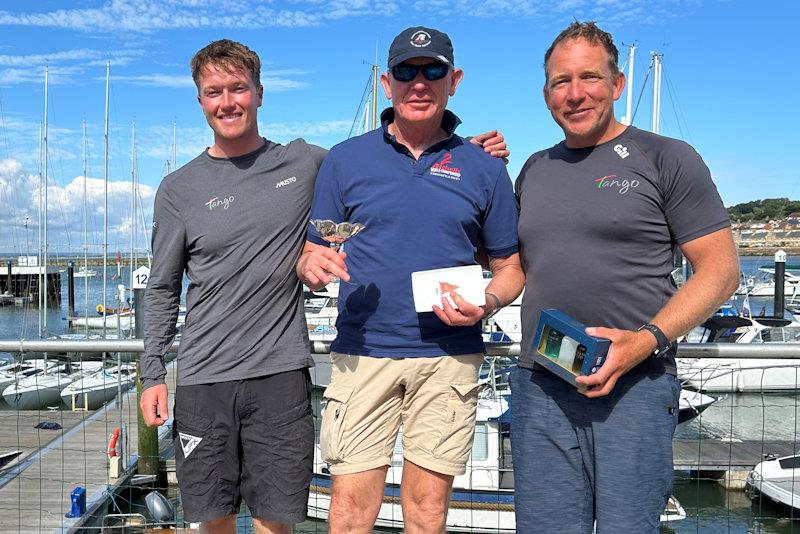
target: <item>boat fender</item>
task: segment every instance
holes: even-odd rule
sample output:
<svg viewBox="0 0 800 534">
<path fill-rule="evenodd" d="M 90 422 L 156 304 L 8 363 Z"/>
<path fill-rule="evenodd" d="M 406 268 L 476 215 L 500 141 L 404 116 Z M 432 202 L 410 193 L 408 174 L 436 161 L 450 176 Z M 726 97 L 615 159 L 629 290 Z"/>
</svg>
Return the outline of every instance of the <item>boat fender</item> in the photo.
<svg viewBox="0 0 800 534">
<path fill-rule="evenodd" d="M 103 315 L 105 311 L 105 308 L 103 304 L 97 304 L 96 308 L 96 312 L 101 315 Z"/>
<path fill-rule="evenodd" d="M 117 456 L 117 443 L 120 433 L 120 429 L 118 426 L 110 436 L 108 447 L 108 457 L 112 458 Z"/>
</svg>

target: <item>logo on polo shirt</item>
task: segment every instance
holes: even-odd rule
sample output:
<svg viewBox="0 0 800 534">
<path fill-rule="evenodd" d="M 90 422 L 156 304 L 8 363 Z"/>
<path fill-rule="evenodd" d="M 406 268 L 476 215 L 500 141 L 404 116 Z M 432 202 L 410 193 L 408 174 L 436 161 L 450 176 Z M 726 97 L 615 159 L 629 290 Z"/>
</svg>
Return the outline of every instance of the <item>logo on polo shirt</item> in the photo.
<svg viewBox="0 0 800 534">
<path fill-rule="evenodd" d="M 607 175 L 593 181 L 598 184 L 598 189 L 605 189 L 609 188 L 613 190 L 617 190 L 618 193 L 622 195 L 626 194 L 631 188 L 636 188 L 641 183 L 635 179 L 627 180 L 629 179 L 620 178 L 616 175 Z"/>
<path fill-rule="evenodd" d="M 412 35 L 411 39 L 410 44 L 415 47 L 424 47 L 428 46 L 431 42 L 431 37 L 427 32 L 423 31 L 419 31 Z"/>
<path fill-rule="evenodd" d="M 441 161 L 433 164 L 430 169 L 430 175 L 437 176 L 454 180 L 460 180 L 461 172 L 459 168 L 454 167 L 447 165 L 452 161 L 452 156 L 450 152 L 446 152 Z"/>
</svg>

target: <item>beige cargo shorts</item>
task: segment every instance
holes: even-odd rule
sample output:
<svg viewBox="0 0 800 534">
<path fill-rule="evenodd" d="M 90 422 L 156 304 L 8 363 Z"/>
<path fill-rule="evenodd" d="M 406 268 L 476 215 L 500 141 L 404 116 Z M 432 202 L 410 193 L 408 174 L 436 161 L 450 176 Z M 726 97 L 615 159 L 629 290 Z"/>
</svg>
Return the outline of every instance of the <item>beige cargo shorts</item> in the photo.
<svg viewBox="0 0 800 534">
<path fill-rule="evenodd" d="M 463 474 L 472 447 L 478 391 L 478 373 L 483 360 L 483 354 L 451 356 L 392 358 L 348 355 L 332 352 L 332 381 L 323 394 L 325 401 L 320 440 L 322 456 L 333 475 L 356 473 L 390 465 L 399 428 L 403 425 L 403 458 L 427 469 L 451 476 Z"/>
</svg>

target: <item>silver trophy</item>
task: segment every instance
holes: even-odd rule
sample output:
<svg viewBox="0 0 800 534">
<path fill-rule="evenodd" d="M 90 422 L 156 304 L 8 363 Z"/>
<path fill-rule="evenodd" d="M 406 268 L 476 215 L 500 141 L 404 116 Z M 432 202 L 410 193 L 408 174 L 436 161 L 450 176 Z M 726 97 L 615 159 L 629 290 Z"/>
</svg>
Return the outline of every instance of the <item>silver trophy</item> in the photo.
<svg viewBox="0 0 800 534">
<path fill-rule="evenodd" d="M 330 248 L 339 251 L 343 248 L 344 242 L 366 228 L 365 224 L 346 222 L 335 223 L 334 221 L 326 219 L 313 219 L 308 222 L 313 226 L 320 237 L 329 243 Z"/>
</svg>

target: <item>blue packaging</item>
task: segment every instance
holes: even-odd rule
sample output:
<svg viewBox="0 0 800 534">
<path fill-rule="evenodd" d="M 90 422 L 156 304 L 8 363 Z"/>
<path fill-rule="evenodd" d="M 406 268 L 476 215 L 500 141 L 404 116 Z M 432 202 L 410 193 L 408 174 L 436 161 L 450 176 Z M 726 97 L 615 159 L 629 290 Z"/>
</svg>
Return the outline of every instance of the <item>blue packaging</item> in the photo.
<svg viewBox="0 0 800 534">
<path fill-rule="evenodd" d="M 610 340 L 591 336 L 585 333 L 586 326 L 556 309 L 544 309 L 541 313 L 535 337 L 530 351 L 535 362 L 577 387 L 583 387 L 574 379 L 578 376 L 584 376 L 594 374 L 604 363 L 611 344 Z"/>
</svg>

